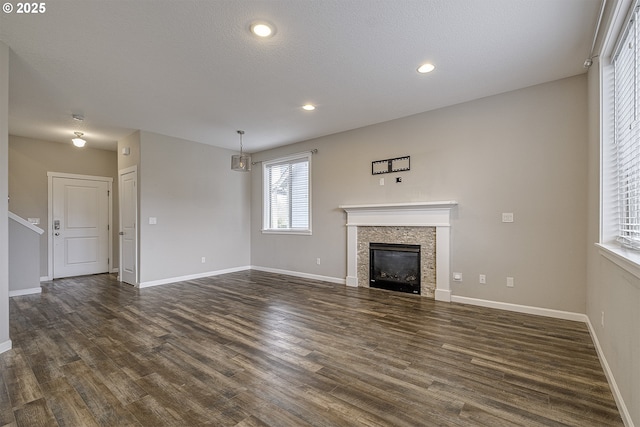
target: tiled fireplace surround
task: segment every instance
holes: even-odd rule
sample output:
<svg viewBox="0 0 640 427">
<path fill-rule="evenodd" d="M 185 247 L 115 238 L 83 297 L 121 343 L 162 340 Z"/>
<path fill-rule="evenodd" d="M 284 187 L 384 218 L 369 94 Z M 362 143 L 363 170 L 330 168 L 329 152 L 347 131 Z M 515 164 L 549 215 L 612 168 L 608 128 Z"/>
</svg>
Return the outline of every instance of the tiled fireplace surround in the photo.
<svg viewBox="0 0 640 427">
<path fill-rule="evenodd" d="M 436 232 L 435 227 L 389 226 L 357 226 L 357 274 L 359 287 L 369 287 L 370 271 L 370 243 L 386 243 L 416 245 L 420 245 L 420 295 L 434 298 L 436 283 L 435 258 L 436 252 Z"/>
<path fill-rule="evenodd" d="M 369 265 L 369 242 L 388 243 L 420 244 L 421 248 L 421 295 L 443 301 L 451 302 L 451 294 L 449 281 L 450 273 L 450 224 L 451 210 L 458 204 L 454 201 L 428 202 L 358 205 L 345 205 L 339 206 L 347 212 L 347 270 L 346 285 L 368 287 Z"/>
</svg>

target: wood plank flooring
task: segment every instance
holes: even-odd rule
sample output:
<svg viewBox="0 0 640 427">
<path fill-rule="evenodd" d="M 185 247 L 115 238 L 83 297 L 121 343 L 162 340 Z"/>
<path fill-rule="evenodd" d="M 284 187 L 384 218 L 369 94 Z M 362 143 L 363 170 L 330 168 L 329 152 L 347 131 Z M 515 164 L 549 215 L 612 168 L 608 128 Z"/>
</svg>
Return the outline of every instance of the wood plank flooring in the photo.
<svg viewBox="0 0 640 427">
<path fill-rule="evenodd" d="M 42 294 L 16 297 L 10 299 L 11 336 L 14 348 L 0 355 L 0 426 L 460 426 L 619 426 L 623 425 L 585 324 L 457 304 L 442 303 L 416 296 L 374 289 L 355 288 L 255 271 L 246 271 L 140 290 L 118 282 L 110 274 L 44 282 Z"/>
</svg>

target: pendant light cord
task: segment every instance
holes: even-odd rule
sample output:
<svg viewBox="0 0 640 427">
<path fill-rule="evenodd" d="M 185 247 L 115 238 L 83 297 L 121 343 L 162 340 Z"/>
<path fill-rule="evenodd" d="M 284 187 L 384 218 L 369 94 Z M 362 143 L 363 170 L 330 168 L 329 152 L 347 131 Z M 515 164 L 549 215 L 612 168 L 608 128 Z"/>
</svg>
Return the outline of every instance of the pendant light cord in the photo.
<svg viewBox="0 0 640 427">
<path fill-rule="evenodd" d="M 237 130 L 237 132 L 240 136 L 240 149 L 241 147 L 240 154 L 242 157 L 243 153 L 243 136 L 245 132 L 242 130 Z"/>
</svg>

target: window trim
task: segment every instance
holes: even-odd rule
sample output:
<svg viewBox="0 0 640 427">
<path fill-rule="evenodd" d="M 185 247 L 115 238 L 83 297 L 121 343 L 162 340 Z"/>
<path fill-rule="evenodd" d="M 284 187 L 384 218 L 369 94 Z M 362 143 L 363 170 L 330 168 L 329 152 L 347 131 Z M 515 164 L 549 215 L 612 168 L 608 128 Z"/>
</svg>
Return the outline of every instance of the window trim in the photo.
<svg viewBox="0 0 640 427">
<path fill-rule="evenodd" d="M 312 235 L 312 152 L 308 151 L 293 154 L 262 162 L 262 176 L 263 180 L 262 205 L 263 215 L 261 233 L 266 234 L 297 235 Z M 301 159 L 306 159 L 308 163 L 308 228 L 292 228 L 282 229 L 268 228 L 269 220 L 269 211 L 270 207 L 269 203 L 269 183 L 268 174 L 269 166 Z"/>
</svg>

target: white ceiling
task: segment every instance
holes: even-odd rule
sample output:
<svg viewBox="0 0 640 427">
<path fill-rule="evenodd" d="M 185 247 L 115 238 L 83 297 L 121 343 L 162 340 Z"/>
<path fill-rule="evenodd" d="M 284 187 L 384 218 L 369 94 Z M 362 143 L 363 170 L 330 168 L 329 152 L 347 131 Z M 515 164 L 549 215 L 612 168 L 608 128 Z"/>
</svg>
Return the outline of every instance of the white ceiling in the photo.
<svg viewBox="0 0 640 427">
<path fill-rule="evenodd" d="M 15 135 L 68 143 L 76 130 L 84 131 L 89 146 L 114 150 L 118 139 L 140 129 L 236 150 L 240 142 L 235 130 L 243 128 L 245 149 L 255 151 L 348 130 L 586 72 L 582 65 L 589 54 L 601 0 L 150 0 L 48 0 L 43 14 L 0 13 L 0 39 L 11 48 L 10 67 L 9 132 Z M 268 20 L 278 28 L 274 37 L 260 40 L 248 33 L 249 24 L 256 20 Z M 436 64 L 434 73 L 418 75 L 416 67 L 426 61 Z M 301 105 L 310 101 L 318 106 L 312 113 L 301 110 Z M 71 118 L 73 113 L 86 116 L 80 128 Z"/>
</svg>

